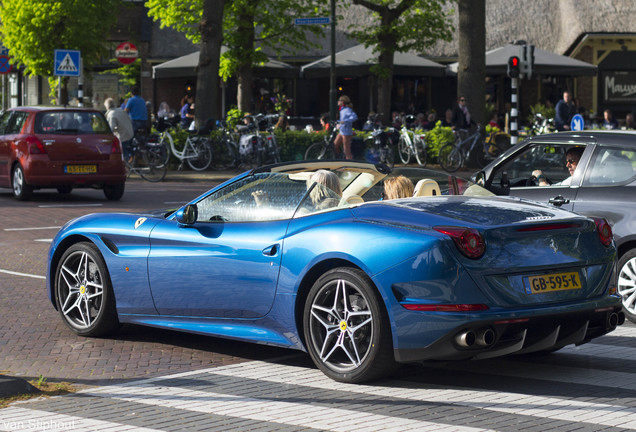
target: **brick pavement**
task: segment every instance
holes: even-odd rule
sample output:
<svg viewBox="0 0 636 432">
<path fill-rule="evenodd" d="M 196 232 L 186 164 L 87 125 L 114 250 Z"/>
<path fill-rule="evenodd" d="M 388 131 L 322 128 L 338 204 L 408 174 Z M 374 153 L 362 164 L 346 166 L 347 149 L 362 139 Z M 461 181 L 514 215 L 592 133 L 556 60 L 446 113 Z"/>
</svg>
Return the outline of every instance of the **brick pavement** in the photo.
<svg viewBox="0 0 636 432">
<path fill-rule="evenodd" d="M 505 432 L 536 431 L 614 432 L 636 430 L 636 370 L 633 366 L 636 344 L 636 326 L 628 323 L 611 334 L 579 347 L 569 346 L 556 353 L 542 356 L 523 356 L 468 362 L 433 362 L 405 367 L 393 378 L 362 385 L 347 385 L 330 380 L 310 364 L 306 356 L 290 355 L 266 361 L 250 361 L 84 389 L 75 394 L 14 404 L 0 411 L 0 431 L 27 431 L 35 421 L 51 430 L 114 431 L 129 430 L 162 431 L 318 431 L 447 431 L 464 432 L 497 431 Z"/>
</svg>

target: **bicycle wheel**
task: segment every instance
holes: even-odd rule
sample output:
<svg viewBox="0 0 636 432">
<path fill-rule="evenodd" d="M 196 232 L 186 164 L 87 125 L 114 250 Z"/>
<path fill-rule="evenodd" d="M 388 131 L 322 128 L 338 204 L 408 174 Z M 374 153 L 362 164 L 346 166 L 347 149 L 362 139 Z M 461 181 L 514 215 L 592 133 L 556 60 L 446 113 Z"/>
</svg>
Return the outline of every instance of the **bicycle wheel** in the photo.
<svg viewBox="0 0 636 432">
<path fill-rule="evenodd" d="M 398 152 L 401 160 L 404 165 L 406 165 L 410 162 L 411 150 L 409 144 L 406 140 L 404 136 L 400 136 L 398 142 Z"/>
<path fill-rule="evenodd" d="M 460 150 L 452 142 L 441 147 L 439 153 L 438 159 L 441 167 L 448 172 L 455 172 L 462 166 L 463 162 L 463 157 Z"/>
<path fill-rule="evenodd" d="M 164 179 L 167 172 L 167 166 L 165 162 L 165 154 L 160 150 L 164 148 L 157 146 L 155 148 L 149 147 L 144 150 L 141 155 L 141 161 L 135 169 L 140 175 L 144 179 L 151 182 L 158 182 Z"/>
<path fill-rule="evenodd" d="M 414 142 L 415 156 L 417 162 L 420 166 L 425 167 L 427 163 L 427 148 L 425 138 L 424 136 L 421 137 L 416 137 Z"/>
<path fill-rule="evenodd" d="M 202 171 L 207 169 L 210 165 L 212 161 L 212 152 L 208 140 L 204 138 L 196 138 L 190 140 L 190 145 L 186 145 L 185 158 L 189 166 L 196 171 Z"/>
<path fill-rule="evenodd" d="M 163 147 L 164 147 L 165 156 L 164 158 L 166 165 L 169 162 L 171 154 L 171 148 L 173 147 L 174 143 L 173 139 L 170 133 L 167 130 L 160 134 L 159 145 Z"/>
<path fill-rule="evenodd" d="M 309 146 L 306 150 L 304 160 L 327 159 L 333 159 L 334 157 L 333 152 L 330 147 L 326 147 L 324 142 L 318 142 Z"/>
</svg>

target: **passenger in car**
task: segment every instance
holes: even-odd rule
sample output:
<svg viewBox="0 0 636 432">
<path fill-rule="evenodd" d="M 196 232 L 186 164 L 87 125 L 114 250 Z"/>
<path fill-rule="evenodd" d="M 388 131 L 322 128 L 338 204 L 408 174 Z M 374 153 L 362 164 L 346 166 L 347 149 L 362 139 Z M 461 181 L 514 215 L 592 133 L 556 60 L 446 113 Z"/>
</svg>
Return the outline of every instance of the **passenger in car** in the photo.
<svg viewBox="0 0 636 432">
<path fill-rule="evenodd" d="M 399 176 L 388 178 L 384 180 L 384 190 L 382 196 L 383 199 L 392 199 L 412 197 L 414 193 L 414 185 L 412 181 L 408 178 L 402 175 Z"/>
<path fill-rule="evenodd" d="M 320 210 L 333 207 L 338 205 L 342 196 L 342 191 L 338 177 L 334 172 L 326 170 L 318 170 L 312 174 L 307 183 L 307 187 L 310 188 L 313 183 L 317 183 L 310 193 L 310 198 L 316 210 Z M 338 198 L 334 197 L 334 193 L 337 194 Z"/>
<path fill-rule="evenodd" d="M 560 182 L 553 183 L 545 176 L 541 170 L 534 170 L 532 174 L 536 184 L 540 186 L 547 186 L 551 185 L 568 186 L 571 184 L 572 177 L 577 167 L 581 157 L 584 151 L 584 147 L 579 146 L 570 148 L 566 153 L 566 159 L 565 163 L 570 175 L 569 177 Z"/>
</svg>

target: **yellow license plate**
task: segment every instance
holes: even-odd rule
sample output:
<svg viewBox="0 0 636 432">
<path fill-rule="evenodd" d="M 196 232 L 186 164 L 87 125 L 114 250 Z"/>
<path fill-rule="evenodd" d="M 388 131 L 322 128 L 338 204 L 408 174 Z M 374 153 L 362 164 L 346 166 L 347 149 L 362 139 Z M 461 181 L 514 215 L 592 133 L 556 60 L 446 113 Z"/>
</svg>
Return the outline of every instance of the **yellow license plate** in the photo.
<svg viewBox="0 0 636 432">
<path fill-rule="evenodd" d="M 532 294 L 546 293 L 555 291 L 581 289 L 582 286 L 578 272 L 567 272 L 565 273 L 558 273 L 536 276 L 530 276 L 526 279 L 524 278 L 526 292 Z"/>
<path fill-rule="evenodd" d="M 66 165 L 64 168 L 64 172 L 70 174 L 85 174 L 96 173 L 97 171 L 97 166 L 95 165 Z"/>
</svg>

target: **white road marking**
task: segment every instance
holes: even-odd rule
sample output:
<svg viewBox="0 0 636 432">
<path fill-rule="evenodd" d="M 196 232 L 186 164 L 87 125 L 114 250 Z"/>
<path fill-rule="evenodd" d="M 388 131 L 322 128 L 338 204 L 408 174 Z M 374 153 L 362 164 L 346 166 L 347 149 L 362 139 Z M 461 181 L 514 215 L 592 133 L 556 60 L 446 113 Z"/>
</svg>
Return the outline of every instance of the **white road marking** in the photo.
<svg viewBox="0 0 636 432">
<path fill-rule="evenodd" d="M 12 275 L 27 277 L 35 278 L 40 279 L 45 279 L 45 276 L 35 275 L 17 272 L 1 269 L 0 268 L 0 273 L 4 273 Z"/>
<path fill-rule="evenodd" d="M 42 205 L 38 205 L 39 208 L 64 208 L 83 207 L 100 207 L 104 205 L 100 203 L 95 203 L 97 204 L 58 204 Z"/>
<path fill-rule="evenodd" d="M 16 228 L 8 228 L 2 229 L 5 231 L 19 231 L 40 230 L 48 230 L 59 229 L 62 227 L 58 226 L 51 226 L 47 227 L 36 227 Z"/>
</svg>

